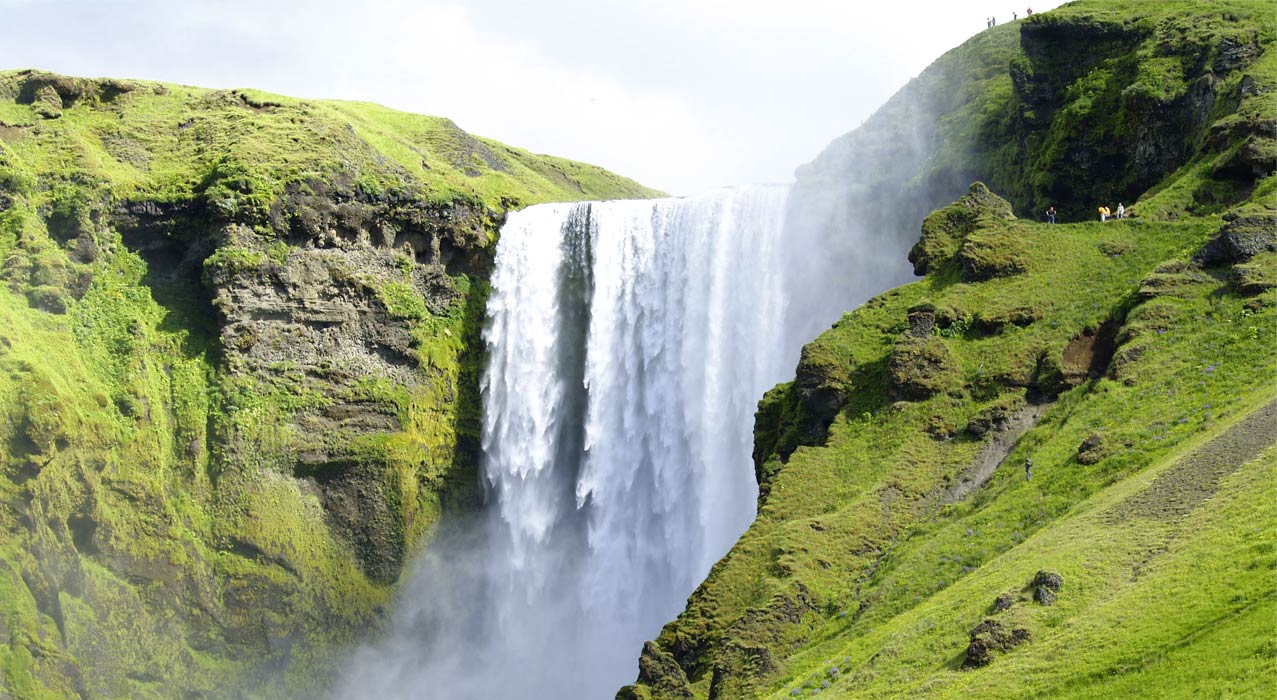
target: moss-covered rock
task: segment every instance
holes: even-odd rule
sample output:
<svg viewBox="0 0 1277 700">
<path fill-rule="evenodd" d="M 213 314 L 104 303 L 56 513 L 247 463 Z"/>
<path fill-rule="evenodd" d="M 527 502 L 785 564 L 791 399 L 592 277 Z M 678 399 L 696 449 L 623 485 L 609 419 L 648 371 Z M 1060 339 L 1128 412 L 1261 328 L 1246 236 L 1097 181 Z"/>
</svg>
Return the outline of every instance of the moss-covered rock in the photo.
<svg viewBox="0 0 1277 700">
<path fill-rule="evenodd" d="M 1235 265 L 1230 269 L 1228 278 L 1231 286 L 1239 293 L 1247 295 L 1259 295 L 1277 288 L 1277 253 L 1266 252 L 1255 255 L 1249 262 Z"/>
<path fill-rule="evenodd" d="M 913 336 L 902 336 L 893 346 L 887 370 L 887 391 L 892 400 L 922 400 L 957 387 L 957 366 L 943 339 L 939 337 L 918 338 Z"/>
<path fill-rule="evenodd" d="M 971 630 L 969 643 L 965 652 L 962 665 L 963 669 L 981 668 L 990 664 L 998 652 L 1005 652 L 1031 639 L 1031 633 L 1025 628 L 1006 629 L 999 620 L 987 619 Z"/>
<path fill-rule="evenodd" d="M 1263 614 L 1239 622 L 1236 589 L 1252 602 L 1268 596 L 1267 550 L 1245 548 L 1255 508 L 1272 515 L 1271 491 L 1240 486 L 1205 520 L 1167 522 L 1150 529 L 1115 527 L 1111 509 L 1194 440 L 1207 439 L 1272 397 L 1272 295 L 1253 296 L 1229 275 L 1261 275 L 1268 251 L 1230 267 L 1205 268 L 1193 259 L 1229 220 L 1268 215 L 1277 179 L 1245 169 L 1217 176 L 1212 170 L 1267 124 L 1277 80 L 1273 30 L 1261 5 L 1239 0 L 1217 5 L 1083 1 L 983 35 L 943 58 L 858 131 L 834 143 L 798 180 L 855 183 L 843 201 L 871 207 L 892 199 L 891 188 L 932 204 L 956 178 L 986 181 L 1020 212 L 1058 207 L 1059 226 L 1006 216 L 972 216 L 978 207 L 941 209 L 929 218 L 911 259 L 927 277 L 869 300 L 811 342 L 812 366 L 848 368 L 844 402 L 827 426 L 814 431 L 793 382 L 774 387 L 759 404 L 753 457 L 760 482 L 759 516 L 654 642 L 681 666 L 694 697 L 710 700 L 819 695 L 830 697 L 1054 694 L 1103 679 L 1104 692 L 1138 694 L 1153 677 L 1146 672 L 1114 672 L 1107 650 L 1055 664 L 1059 648 L 1123 649 L 1141 659 L 1153 649 L 1185 660 L 1211 654 L 1214 668 L 1186 662 L 1153 681 L 1168 695 L 1191 683 L 1242 693 L 1260 689 L 1239 675 L 1260 667 L 1246 658 L 1245 628 L 1263 629 Z M 858 179 L 855 157 L 934 117 L 923 164 L 898 142 L 879 147 L 900 155 L 879 182 Z M 1009 444 L 999 427 L 1030 404 L 1043 418 Z M 1048 585 L 1027 585 L 1042 560 L 1071 581 L 1068 597 Z M 1135 220 L 1094 222 L 1094 205 L 1134 201 Z M 767 614 L 772 604 L 802 589 L 806 611 L 796 617 Z M 990 477 L 963 499 L 945 498 L 990 459 Z M 990 601 L 1009 590 L 1019 591 L 992 626 L 982 627 Z M 1246 484 L 1266 483 L 1271 459 L 1246 462 Z M 1213 629 L 1222 619 L 1230 631 L 1183 646 L 1186 630 Z M 1202 606 L 1190 608 L 1164 593 L 1169 584 Z M 953 673 L 969 658 L 991 663 L 974 673 Z M 1031 640 L 1009 651 L 1025 660 L 996 663 L 1012 641 Z M 1019 32 L 1020 43 L 1006 56 L 1005 32 Z M 1230 585 L 1220 587 L 1220 566 L 1231 566 Z M 1013 603 L 1053 598 L 1052 608 Z"/>
<path fill-rule="evenodd" d="M 638 680 L 641 685 L 657 698 L 668 698 L 674 700 L 690 700 L 693 696 L 683 670 L 670 654 L 650 642 L 646 642 L 639 659 L 639 671 Z"/>
<path fill-rule="evenodd" d="M 909 253 L 908 259 L 913 264 L 915 274 L 920 275 L 939 269 L 956 255 L 969 234 L 979 228 L 986 227 L 994 221 L 1014 219 L 1010 204 L 990 191 L 982 182 L 975 182 L 970 187 L 968 193 L 949 206 L 940 209 L 927 216 L 922 225 L 921 237 Z"/>
<path fill-rule="evenodd" d="M 1228 265 L 1246 262 L 1256 255 L 1265 252 L 1277 252 L 1277 213 L 1267 212 L 1237 214 L 1221 228 L 1219 232 L 1194 258 L 1195 262 L 1205 266 Z"/>
</svg>

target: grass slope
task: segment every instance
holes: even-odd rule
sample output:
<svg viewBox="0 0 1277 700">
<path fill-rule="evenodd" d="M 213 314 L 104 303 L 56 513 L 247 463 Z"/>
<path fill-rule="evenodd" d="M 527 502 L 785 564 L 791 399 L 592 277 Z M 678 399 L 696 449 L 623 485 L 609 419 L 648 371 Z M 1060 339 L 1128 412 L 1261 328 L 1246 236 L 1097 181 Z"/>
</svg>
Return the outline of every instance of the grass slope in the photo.
<svg viewBox="0 0 1277 700">
<path fill-rule="evenodd" d="M 369 103 L 297 99 L 250 90 L 211 90 L 154 82 L 73 78 L 34 71 L 0 71 L 0 139 L 10 166 L 30 176 L 58 182 L 74 175 L 80 186 L 105 183 L 115 198 L 164 201 L 188 196 L 204 183 L 233 175 L 242 191 L 237 206 L 267 207 L 287 182 L 350 176 L 366 192 L 394 191 L 422 199 L 476 203 L 495 211 L 538 202 L 652 196 L 660 193 L 594 166 L 531 153 L 466 133 L 448 119 L 400 112 Z"/>
</svg>

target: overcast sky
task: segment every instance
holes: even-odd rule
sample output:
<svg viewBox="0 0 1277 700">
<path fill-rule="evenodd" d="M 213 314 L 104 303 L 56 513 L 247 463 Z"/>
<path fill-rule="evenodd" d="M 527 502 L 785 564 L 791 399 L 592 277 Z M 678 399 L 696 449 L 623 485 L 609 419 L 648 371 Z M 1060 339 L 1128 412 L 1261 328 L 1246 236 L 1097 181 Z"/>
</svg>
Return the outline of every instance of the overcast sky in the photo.
<svg viewBox="0 0 1277 700">
<path fill-rule="evenodd" d="M 34 67 L 75 75 L 155 79 L 210 87 L 250 87 L 301 97 L 367 100 L 410 111 L 450 117 L 468 131 L 536 151 L 596 163 L 660 189 L 684 195 L 727 183 L 790 181 L 794 167 L 813 158 L 828 141 L 853 128 L 936 57 L 983 29 L 988 15 L 1005 23 L 1030 0 L 939 0 L 871 3 L 858 0 L 395 0 L 368 2 L 238 0 L 0 0 L 0 69 Z M 1030 5 L 1038 12 L 1061 3 L 1054 1 Z"/>
</svg>

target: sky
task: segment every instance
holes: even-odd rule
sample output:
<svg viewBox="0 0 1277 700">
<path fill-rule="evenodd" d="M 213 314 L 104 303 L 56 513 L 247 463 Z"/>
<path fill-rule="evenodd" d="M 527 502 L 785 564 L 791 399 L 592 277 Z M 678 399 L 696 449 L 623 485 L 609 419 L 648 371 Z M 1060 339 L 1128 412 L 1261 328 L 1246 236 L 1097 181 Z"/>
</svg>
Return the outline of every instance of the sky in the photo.
<svg viewBox="0 0 1277 700">
<path fill-rule="evenodd" d="M 80 76 L 147 79 L 217 88 L 254 88 L 298 97 L 364 100 L 403 110 L 453 118 L 465 130 L 523 148 L 594 163 L 673 194 L 691 194 L 720 185 L 791 181 L 794 168 L 814 158 L 830 140 L 852 129 L 934 59 L 984 29 L 989 15 L 1004 23 L 1028 5 L 1041 12 L 1061 1 L 959 0 L 868 2 L 861 0 L 409 0 L 182 0 L 0 0 L 0 69 L 36 68 Z"/>
</svg>

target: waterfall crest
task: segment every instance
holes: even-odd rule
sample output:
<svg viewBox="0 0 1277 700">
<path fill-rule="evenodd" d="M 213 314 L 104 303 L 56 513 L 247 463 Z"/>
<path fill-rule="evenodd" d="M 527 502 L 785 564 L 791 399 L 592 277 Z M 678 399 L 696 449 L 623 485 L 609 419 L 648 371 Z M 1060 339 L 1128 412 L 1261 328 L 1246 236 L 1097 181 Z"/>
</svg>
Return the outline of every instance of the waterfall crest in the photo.
<svg viewBox="0 0 1277 700">
<path fill-rule="evenodd" d="M 489 356 L 481 387 L 484 407 L 482 475 L 489 503 L 479 523 L 443 532 L 405 587 L 387 637 L 355 654 L 345 672 L 338 698 L 606 698 L 634 678 L 640 646 L 681 610 L 686 598 L 753 519 L 757 492 L 751 461 L 753 412 L 761 394 L 792 371 L 799 344 L 782 337 L 786 286 L 780 239 L 788 189 L 777 185 L 723 189 L 693 198 L 539 205 L 511 214 L 501 232 L 484 336 Z"/>
</svg>

